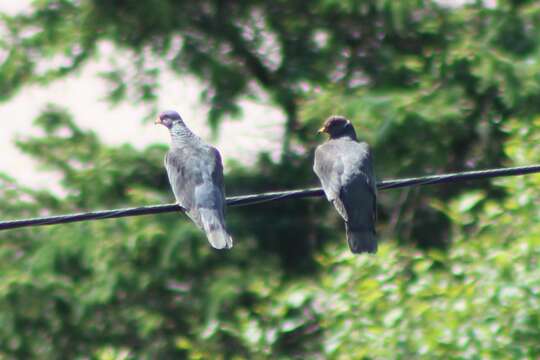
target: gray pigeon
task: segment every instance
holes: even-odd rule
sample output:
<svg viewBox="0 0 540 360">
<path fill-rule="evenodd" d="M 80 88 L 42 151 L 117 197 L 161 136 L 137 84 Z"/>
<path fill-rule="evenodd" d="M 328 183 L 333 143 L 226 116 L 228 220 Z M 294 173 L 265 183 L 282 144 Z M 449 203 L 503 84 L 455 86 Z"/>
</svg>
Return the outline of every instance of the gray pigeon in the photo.
<svg viewBox="0 0 540 360">
<path fill-rule="evenodd" d="M 165 157 L 165 165 L 171 187 L 178 204 L 183 207 L 190 218 L 199 228 L 205 232 L 212 247 L 219 249 L 231 248 L 233 244 L 232 239 L 227 230 L 224 217 L 225 207 L 225 201 L 223 177 L 223 168 L 220 154 L 217 149 L 205 143 L 188 128 L 178 113 L 174 111 L 166 111 L 161 113 L 155 123 L 163 125 L 168 128 L 171 136 L 171 146 Z"/>
<path fill-rule="evenodd" d="M 319 133 L 328 133 L 330 138 L 327 142 L 316 148 L 313 170 L 319 178 L 328 201 L 332 202 L 338 212 L 345 221 L 345 226 L 350 250 L 354 253 L 375 253 L 377 249 L 377 241 L 375 228 L 376 216 L 376 202 L 377 192 L 371 153 L 368 144 L 364 142 L 358 142 L 354 128 L 349 120 L 341 116 L 331 116 L 325 122 Z"/>
</svg>

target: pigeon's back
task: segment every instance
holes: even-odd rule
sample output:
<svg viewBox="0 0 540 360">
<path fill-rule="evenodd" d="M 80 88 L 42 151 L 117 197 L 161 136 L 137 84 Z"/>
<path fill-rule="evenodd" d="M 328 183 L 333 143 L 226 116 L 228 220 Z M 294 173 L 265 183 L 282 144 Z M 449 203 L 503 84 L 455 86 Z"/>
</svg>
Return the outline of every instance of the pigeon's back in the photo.
<svg viewBox="0 0 540 360">
<path fill-rule="evenodd" d="M 338 196 L 341 188 L 347 185 L 357 177 L 361 176 L 376 192 L 371 154 L 368 143 L 363 142 L 359 142 L 346 139 L 332 139 L 316 147 L 314 165 L 314 170 L 323 183 L 327 197 L 332 200 Z"/>
</svg>

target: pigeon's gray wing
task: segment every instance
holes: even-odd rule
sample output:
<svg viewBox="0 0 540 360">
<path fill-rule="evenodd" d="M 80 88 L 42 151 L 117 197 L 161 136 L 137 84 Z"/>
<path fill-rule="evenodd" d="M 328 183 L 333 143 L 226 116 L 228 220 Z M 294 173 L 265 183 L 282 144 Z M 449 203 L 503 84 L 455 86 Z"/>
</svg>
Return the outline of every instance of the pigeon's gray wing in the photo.
<svg viewBox="0 0 540 360">
<path fill-rule="evenodd" d="M 218 150 L 213 147 L 210 147 L 210 150 L 214 159 L 214 166 L 212 170 L 212 178 L 215 185 L 220 189 L 222 194 L 224 195 L 224 183 L 223 168 L 222 159 L 220 154 Z M 223 207 L 225 206 L 225 202 L 223 200 Z"/>
<path fill-rule="evenodd" d="M 344 164 L 344 173 L 342 179 L 342 190 L 340 194 L 340 198 L 347 214 L 346 226 L 347 232 L 347 236 L 351 250 L 356 253 L 367 252 L 375 253 L 377 249 L 377 242 L 375 229 L 376 215 L 376 182 L 373 169 L 373 163 L 371 153 L 367 144 L 363 143 L 349 142 L 343 146 L 341 157 Z"/>
<path fill-rule="evenodd" d="M 375 223 L 377 214 L 376 209 L 377 187 L 374 171 L 372 155 L 368 144 L 364 142 L 360 143 L 355 142 L 351 142 L 343 145 L 340 152 L 342 160 L 344 163 L 344 170 L 342 178 L 342 187 L 363 187 L 367 193 L 366 197 L 362 197 L 363 203 L 365 203 L 367 199 L 371 199 L 371 212 L 372 210 Z M 346 208 L 355 208 L 354 203 L 352 203 Z M 357 200 L 353 198 L 352 201 Z"/>
<path fill-rule="evenodd" d="M 332 202 L 338 212 L 346 222 L 348 219 L 347 212 L 340 197 L 342 186 L 342 179 L 345 169 L 344 164 L 340 156 L 338 147 L 333 142 L 328 142 L 317 147 L 315 154 L 313 170 L 319 178 L 324 192 L 329 202 Z"/>
<path fill-rule="evenodd" d="M 196 207 L 198 211 L 203 228 L 211 245 L 217 249 L 231 248 L 233 244 L 232 239 L 227 230 L 225 222 L 225 200 L 223 178 L 223 168 L 220 154 L 214 147 L 207 147 L 208 152 L 204 158 L 207 165 L 203 174 L 203 184 L 195 188 L 195 195 Z"/>
<path fill-rule="evenodd" d="M 373 201 L 372 208 L 373 206 L 373 220 L 375 224 L 377 220 L 377 181 L 375 175 L 373 161 L 373 157 L 371 152 L 368 147 L 367 155 L 363 164 L 363 173 L 364 173 L 372 195 Z"/>
<path fill-rule="evenodd" d="M 184 208 L 189 212 L 193 208 L 195 203 L 194 196 L 194 189 L 203 182 L 202 174 L 201 173 L 197 166 L 192 166 L 193 160 L 188 152 L 183 149 L 172 149 L 165 155 L 165 166 L 168 177 L 173 193 L 178 204 Z M 197 219 L 193 219 L 197 225 L 200 225 Z"/>
<path fill-rule="evenodd" d="M 206 208 L 213 210 L 221 223 L 225 224 L 225 207 L 226 203 L 224 187 L 223 166 L 221 156 L 218 150 L 213 147 L 209 146 L 207 158 L 208 164 L 208 170 L 210 175 L 206 182 L 206 186 L 201 186 L 196 190 L 197 200 L 197 204 L 199 208 Z"/>
</svg>

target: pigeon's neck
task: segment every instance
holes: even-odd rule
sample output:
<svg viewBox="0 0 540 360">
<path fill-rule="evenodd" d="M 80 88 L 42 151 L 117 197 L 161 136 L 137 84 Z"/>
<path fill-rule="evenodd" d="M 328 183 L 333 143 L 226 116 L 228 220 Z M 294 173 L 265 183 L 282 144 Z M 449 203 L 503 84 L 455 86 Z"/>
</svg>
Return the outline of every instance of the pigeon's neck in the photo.
<svg viewBox="0 0 540 360">
<path fill-rule="evenodd" d="M 171 138 L 173 145 L 179 145 L 199 140 L 197 136 L 193 133 L 191 131 L 187 126 L 179 124 L 175 124 L 170 130 Z"/>
<path fill-rule="evenodd" d="M 350 140 L 357 141 L 357 138 L 356 133 L 353 126 L 352 125 L 348 125 L 343 131 L 338 134 L 334 135 L 336 136 L 331 136 L 332 139 L 346 139 Z"/>
</svg>

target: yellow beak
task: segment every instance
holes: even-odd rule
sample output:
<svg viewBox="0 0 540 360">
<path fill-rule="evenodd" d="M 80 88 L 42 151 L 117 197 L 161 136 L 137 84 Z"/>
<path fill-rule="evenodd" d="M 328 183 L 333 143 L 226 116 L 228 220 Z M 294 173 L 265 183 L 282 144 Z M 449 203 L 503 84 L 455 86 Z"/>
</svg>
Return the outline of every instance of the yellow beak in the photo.
<svg viewBox="0 0 540 360">
<path fill-rule="evenodd" d="M 319 134 L 326 132 L 326 128 L 324 126 L 320 128 L 319 128 L 317 132 Z"/>
<path fill-rule="evenodd" d="M 154 122 L 156 124 L 162 124 L 162 121 L 159 116 Z"/>
</svg>

